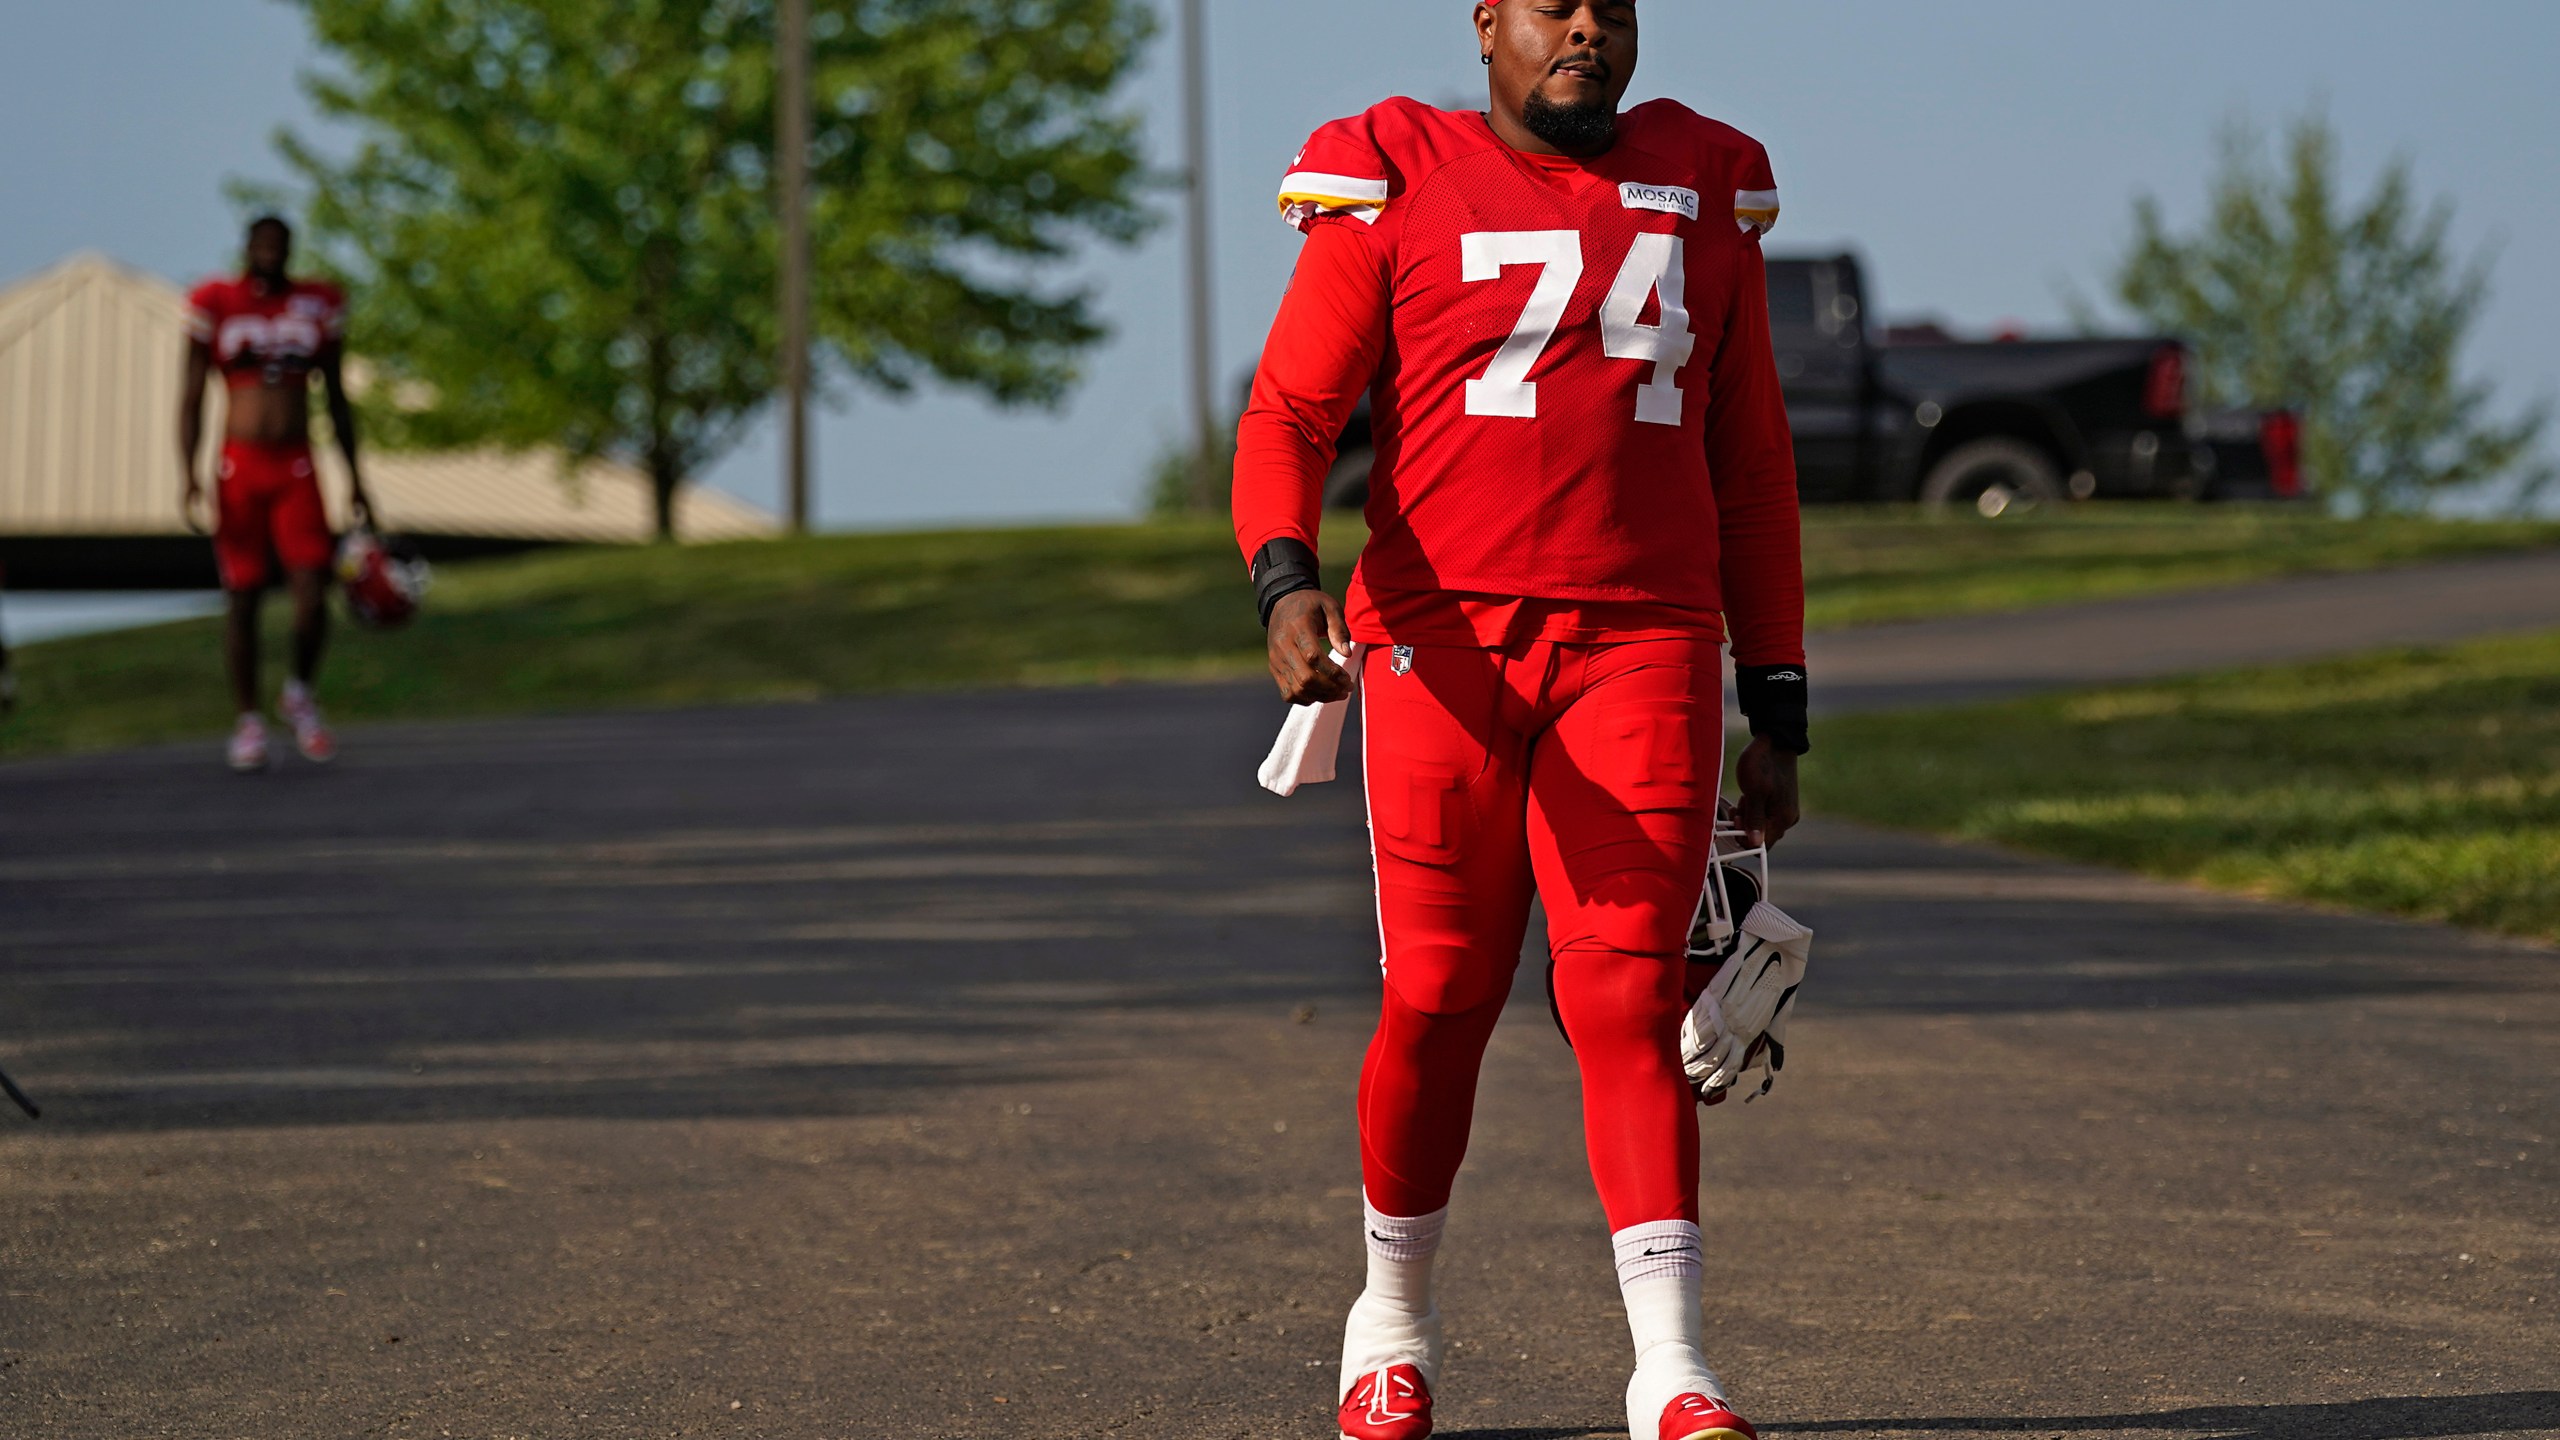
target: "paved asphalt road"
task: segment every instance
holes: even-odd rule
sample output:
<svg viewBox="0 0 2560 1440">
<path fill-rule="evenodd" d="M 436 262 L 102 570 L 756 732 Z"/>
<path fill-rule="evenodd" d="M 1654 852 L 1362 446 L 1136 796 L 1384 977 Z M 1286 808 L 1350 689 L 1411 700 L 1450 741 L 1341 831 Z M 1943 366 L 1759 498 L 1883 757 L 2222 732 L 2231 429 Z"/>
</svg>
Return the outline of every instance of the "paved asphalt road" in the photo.
<svg viewBox="0 0 2560 1440">
<path fill-rule="evenodd" d="M 1132 688 L 366 730 L 338 768 L 233 780 L 206 746 L 0 766 L 0 1057 L 48 1108 L 37 1125 L 0 1115 L 0 1437 L 1308 1436 L 1325 1428 L 1338 1323 L 1359 1277 L 1352 1086 L 1376 987 L 1357 794 L 1345 784 L 1273 801 L 1248 780 L 1276 708 L 1249 687 Z M 2275 907 L 1833 824 L 1786 845 L 1778 897 L 1822 932 L 1792 1071 L 1771 1100 L 1707 1118 L 1715 1356 L 1771 1436 L 2325 1439 L 2560 1435 L 2560 980 L 2550 952 L 2428 928 Z M 1616 1433 L 1625 1353 L 1600 1217 L 1582 1168 L 1570 1061 L 1528 982 L 1497 1040 L 1445 1260 L 1453 1337 L 1443 1433 L 1521 1440 Z"/>
<path fill-rule="evenodd" d="M 2439 643 L 2489 633 L 2560 628 L 2560 551 L 2542 551 L 2352 574 L 2320 575 L 2026 612 L 1875 626 L 1811 637 L 1808 662 L 1821 683 L 1816 702 L 1827 713 L 1987 699 L 2039 689 L 2307 659 L 2389 646 Z"/>
</svg>

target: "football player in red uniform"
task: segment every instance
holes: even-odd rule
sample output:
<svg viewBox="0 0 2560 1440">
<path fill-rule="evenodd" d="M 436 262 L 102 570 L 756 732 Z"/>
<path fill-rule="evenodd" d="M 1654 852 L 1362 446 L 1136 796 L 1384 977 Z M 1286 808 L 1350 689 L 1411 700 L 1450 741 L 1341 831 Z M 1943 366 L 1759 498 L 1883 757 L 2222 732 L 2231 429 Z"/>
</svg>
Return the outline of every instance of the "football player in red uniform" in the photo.
<svg viewBox="0 0 2560 1440">
<path fill-rule="evenodd" d="M 189 332 L 178 430 L 187 523 L 202 534 L 203 483 L 198 471 L 207 380 L 218 370 L 226 386 L 225 432 L 218 465 L 212 533 L 220 581 L 229 597 L 225 654 L 238 718 L 227 754 L 233 769 L 249 773 L 269 764 L 269 741 L 258 701 L 259 613 L 264 592 L 280 567 L 293 599 L 293 652 L 279 707 L 301 754 L 318 763 L 334 758 L 335 746 L 312 692 L 326 637 L 326 588 L 335 545 L 311 452 L 309 382 L 315 372 L 322 381 L 333 432 L 349 469 L 355 515 L 369 525 L 370 507 L 358 463 L 354 418 L 341 375 L 345 298 L 333 284 L 289 278 L 292 232 L 281 218 L 265 215 L 248 228 L 243 275 L 204 282 L 190 295 Z"/>
<path fill-rule="evenodd" d="M 1796 821 L 1796 757 L 1807 749 L 1801 551 L 1791 443 L 1771 347 L 1760 236 L 1777 217 L 1776 187 L 1760 143 L 1665 99 L 1619 110 L 1639 52 L 1635 0 L 1483 0 L 1473 18 L 1491 89 L 1485 113 L 1449 112 L 1399 98 L 1318 129 L 1288 171 L 1278 203 L 1307 239 L 1266 347 L 1239 435 L 1233 514 L 1267 627 L 1271 672 L 1293 703 L 1342 699 L 1355 682 L 1328 654 L 1363 645 L 1364 750 L 1385 987 L 1358 1097 L 1369 1280 L 1346 1325 L 1338 1423 L 1352 1440 L 1414 1440 L 1429 1433 L 1442 1349 L 1430 1268 L 1468 1135 L 1480 1060 L 1509 991 L 1533 891 L 1547 908 L 1555 1000 L 1582 1075 L 1589 1162 L 1612 1235 L 1637 1362 L 1626 1394 L 1631 1440 L 1749 1440 L 1703 1354 L 1697 1101 L 1680 1063 L 1686 941 L 1707 873 L 1722 766 L 1723 644 L 1730 642 L 1752 739 L 1737 761 L 1742 825 L 1773 842 Z M 1341 427 L 1364 390 L 1371 394 L 1376 452 L 1365 549 L 1341 605 L 1320 587 L 1316 551 L 1321 488 Z"/>
</svg>

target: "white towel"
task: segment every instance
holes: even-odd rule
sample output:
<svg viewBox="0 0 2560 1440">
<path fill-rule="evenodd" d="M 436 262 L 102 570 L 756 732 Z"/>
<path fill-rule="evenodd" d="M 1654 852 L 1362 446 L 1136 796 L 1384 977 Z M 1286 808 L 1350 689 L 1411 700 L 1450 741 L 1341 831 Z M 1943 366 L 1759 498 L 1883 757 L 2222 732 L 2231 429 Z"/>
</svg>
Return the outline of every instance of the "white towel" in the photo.
<svg viewBox="0 0 2560 1440">
<path fill-rule="evenodd" d="M 1293 706 L 1257 776 L 1265 789 L 1284 797 L 1292 795 L 1301 785 L 1329 782 L 1336 778 L 1337 757 L 1348 707 L 1348 699 Z M 1330 659 L 1350 673 L 1356 690 L 1366 647 L 1354 642 L 1348 653 L 1333 651 Z"/>
</svg>

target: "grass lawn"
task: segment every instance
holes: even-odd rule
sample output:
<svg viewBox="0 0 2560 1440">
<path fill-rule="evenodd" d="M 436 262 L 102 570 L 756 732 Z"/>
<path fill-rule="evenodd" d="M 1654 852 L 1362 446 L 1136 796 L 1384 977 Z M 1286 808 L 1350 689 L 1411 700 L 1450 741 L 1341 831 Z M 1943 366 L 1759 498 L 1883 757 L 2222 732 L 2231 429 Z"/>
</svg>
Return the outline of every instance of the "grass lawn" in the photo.
<svg viewBox="0 0 2560 1440">
<path fill-rule="evenodd" d="M 2256 893 L 2335 903 L 2560 940 L 2560 632 L 1954 709 L 1824 721 L 1806 770 L 1809 808 Z"/>
<path fill-rule="evenodd" d="M 598 548 L 444 567 L 418 621 L 397 633 L 336 628 L 320 692 L 340 723 L 587 708 L 794 700 L 859 691 L 1240 674 L 1257 665 L 1262 642 L 1239 561 L 1223 524 L 1188 524 L 875 535 L 682 547 Z M 26 647 L 18 714 L 0 723 L 0 755 L 106 747 L 221 732 L 226 724 L 216 622 L 206 619 Z M 267 653 L 270 689 L 284 645 L 283 606 L 270 600 Z"/>
<path fill-rule="evenodd" d="M 1260 670 L 1261 638 L 1225 524 L 1206 520 L 1117 526 L 844 536 L 698 547 L 585 550 L 447 567 L 419 624 L 386 636 L 340 629 L 322 687 L 340 721 L 788 699 L 894 689 L 1248 675 Z M 2300 513 L 2164 506 L 2115 506 L 1997 526 L 1893 511 L 1815 511 L 1806 524 L 1814 625 L 1830 626 L 2188 587 L 2305 570 L 2350 569 L 2560 542 L 2560 527 L 2423 522 L 2342 523 Z M 196 621 L 26 647 L 19 713 L 0 722 L 0 757 L 217 735 L 226 723 L 214 621 Z M 1327 534 L 1327 553 L 1347 562 L 1362 537 L 1356 519 Z M 283 652 L 278 605 L 269 663 Z"/>
<path fill-rule="evenodd" d="M 1932 516 L 1909 509 L 1810 508 L 1805 521 L 1809 624 L 1816 630 L 1935 615 L 2023 609 L 2048 604 L 2231 584 L 2281 575 L 2358 570 L 2499 551 L 2560 545 L 2560 523 L 2473 523 L 2412 519 L 2343 522 L 2291 507 L 2213 507 L 2119 504 L 1989 525 L 1970 515 Z"/>
</svg>

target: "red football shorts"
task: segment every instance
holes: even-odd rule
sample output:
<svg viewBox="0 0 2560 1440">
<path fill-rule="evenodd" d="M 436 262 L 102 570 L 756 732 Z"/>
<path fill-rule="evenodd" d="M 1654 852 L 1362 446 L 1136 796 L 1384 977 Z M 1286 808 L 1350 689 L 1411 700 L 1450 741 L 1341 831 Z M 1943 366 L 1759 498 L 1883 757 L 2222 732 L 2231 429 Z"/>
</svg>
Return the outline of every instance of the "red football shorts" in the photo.
<svg viewBox="0 0 2560 1440">
<path fill-rule="evenodd" d="M 222 587 L 231 591 L 262 589 L 273 577 L 272 561 L 289 573 L 327 570 L 335 547 L 310 448 L 305 444 L 266 445 L 229 439 L 221 451 L 214 544 Z"/>
<path fill-rule="evenodd" d="M 1511 988 L 1533 893 L 1545 901 L 1558 1009 L 1583 1074 L 1586 1145 L 1611 1228 L 1698 1217 L 1696 1102 L 1678 1060 L 1687 937 L 1705 881 L 1722 769 L 1722 653 L 1713 638 L 1697 637 L 1594 644 L 1523 641 L 1500 650 L 1425 645 L 1372 651 L 1362 684 L 1365 767 L 1375 857 L 1385 999 L 1360 1086 L 1363 1171 L 1370 1202 L 1390 1216 L 1425 1216 L 1445 1205 L 1466 1145 L 1480 1059 Z"/>
</svg>

